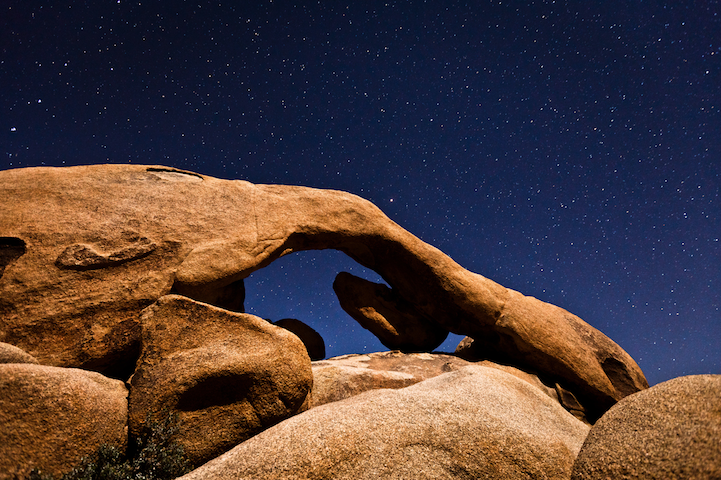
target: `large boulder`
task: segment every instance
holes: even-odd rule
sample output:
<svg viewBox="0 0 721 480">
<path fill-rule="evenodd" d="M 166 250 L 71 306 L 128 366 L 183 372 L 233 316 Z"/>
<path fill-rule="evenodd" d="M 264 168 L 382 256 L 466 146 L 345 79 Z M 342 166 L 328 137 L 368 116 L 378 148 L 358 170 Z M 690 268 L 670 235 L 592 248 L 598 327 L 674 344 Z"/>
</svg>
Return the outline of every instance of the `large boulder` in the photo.
<svg viewBox="0 0 721 480">
<path fill-rule="evenodd" d="M 58 475 L 68 472 L 79 463 L 82 458 L 93 453 L 103 444 L 112 445 L 124 449 L 127 443 L 127 390 L 123 382 L 107 378 L 95 372 L 29 364 L 0 364 L 0 480 L 26 476 L 32 468 L 37 468 L 46 473 Z"/>
<path fill-rule="evenodd" d="M 563 386 L 546 373 L 541 375 L 544 380 L 542 380 L 534 373 L 527 373 L 526 379 L 543 389 L 547 389 L 552 386 L 554 392 L 552 396 L 557 399 L 565 408 L 575 416 L 584 422 L 589 423 L 586 407 L 579 402 L 574 393 Z M 453 354 L 470 362 L 478 362 L 499 366 L 493 362 L 486 360 L 488 353 L 481 342 L 477 342 L 473 339 L 469 337 L 465 337 L 458 345 Z M 522 370 L 514 369 L 519 372 Z"/>
<path fill-rule="evenodd" d="M 627 397 L 619 402 L 597 421 L 589 433 L 574 465 L 572 478 L 576 480 L 615 479 L 721 479 L 721 375 L 697 375 L 676 378 L 654 386 L 649 389 Z"/>
<path fill-rule="evenodd" d="M 297 413 L 303 405 L 312 385 L 311 363 L 304 345 L 295 335 L 256 316 L 232 312 L 176 295 L 163 297 L 142 313 L 142 349 L 137 368 L 130 381 L 129 414 L 131 434 L 139 434 L 147 419 L 160 419 L 169 414 L 177 415 L 178 431 L 173 438 L 184 447 L 187 458 L 194 464 L 201 464 L 287 417 Z"/>
<path fill-rule="evenodd" d="M 472 365 L 399 390 L 372 390 L 345 400 L 320 406 L 287 420 L 239 445 L 232 450 L 181 478 L 185 480 L 221 480 L 259 478 L 267 480 L 296 478 L 315 479 L 379 479 L 532 478 L 567 479 L 577 453 L 588 431 L 588 426 L 577 420 L 557 403 L 528 383 L 497 369 Z"/>
<path fill-rule="evenodd" d="M 385 329 L 391 337 L 408 329 L 401 323 L 411 317 L 394 314 L 401 302 L 448 331 L 473 337 L 490 359 L 536 369 L 572 389 L 593 416 L 599 416 L 620 398 L 648 386 L 642 372 L 630 356 L 609 338 L 566 310 L 520 294 L 460 266 L 444 253 L 407 232 L 369 202 L 349 193 L 292 186 L 256 185 L 243 181 L 229 181 L 164 167 L 132 165 L 99 165 L 63 168 L 33 168 L 0 171 L 0 198 L 13 208 L 0 209 L 0 341 L 17 345 L 47 365 L 81 366 L 121 377 L 132 372 L 140 335 L 138 312 L 171 291 L 214 305 L 239 310 L 244 278 L 285 254 L 308 249 L 336 248 L 381 275 L 390 287 L 391 301 L 369 305 L 378 313 L 378 305 L 390 306 L 390 316 L 372 314 L 374 329 Z M 414 349 L 411 336 L 393 339 L 408 350 Z"/>
</svg>

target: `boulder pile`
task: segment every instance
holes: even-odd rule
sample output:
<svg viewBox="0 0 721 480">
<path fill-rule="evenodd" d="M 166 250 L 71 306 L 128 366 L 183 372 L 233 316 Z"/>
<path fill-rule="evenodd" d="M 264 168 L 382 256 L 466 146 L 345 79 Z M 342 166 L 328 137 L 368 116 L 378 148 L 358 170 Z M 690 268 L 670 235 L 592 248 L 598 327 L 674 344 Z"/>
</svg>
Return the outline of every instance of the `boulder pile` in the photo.
<svg viewBox="0 0 721 480">
<path fill-rule="evenodd" d="M 175 437 L 197 469 L 186 478 L 571 478 L 594 478 L 595 464 L 618 449 L 629 449 L 603 421 L 618 406 L 652 392 L 636 362 L 611 339 L 566 310 L 520 294 L 468 270 L 394 223 L 370 202 L 345 192 L 224 180 L 161 166 L 98 165 L 66 168 L 28 168 L 0 172 L 0 264 L 0 459 L 0 479 L 21 478 L 35 467 L 57 475 L 70 470 L 101 444 L 123 447 L 153 418 L 172 413 L 180 422 Z M 388 285 L 378 285 L 340 271 L 333 286 L 342 308 L 393 352 L 325 359 L 324 341 L 311 327 L 291 318 L 272 323 L 244 312 L 244 278 L 283 255 L 302 250 L 336 248 L 381 275 Z M 450 332 L 467 336 L 453 356 L 431 353 Z M 662 389 L 658 394 L 673 404 L 679 397 Z M 580 449 L 584 464 L 573 466 Z M 719 393 L 717 382 L 703 387 Z M 702 405 L 714 419 L 713 405 Z"/>
<path fill-rule="evenodd" d="M 186 480 L 326 478 L 349 479 L 406 478 L 423 479 L 472 478 L 534 478 L 567 479 L 589 427 L 576 419 L 539 389 L 508 373 L 489 367 L 470 365 L 402 389 L 375 389 L 340 401 L 319 406 L 267 430 L 182 478 Z"/>
</svg>

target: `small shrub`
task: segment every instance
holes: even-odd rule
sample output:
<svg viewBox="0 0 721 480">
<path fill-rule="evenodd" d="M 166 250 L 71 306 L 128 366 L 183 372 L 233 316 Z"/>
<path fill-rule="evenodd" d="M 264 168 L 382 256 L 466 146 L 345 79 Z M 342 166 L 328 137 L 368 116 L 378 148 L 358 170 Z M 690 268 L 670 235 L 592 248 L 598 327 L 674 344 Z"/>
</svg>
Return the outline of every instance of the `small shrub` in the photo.
<svg viewBox="0 0 721 480">
<path fill-rule="evenodd" d="M 191 467 L 184 455 L 182 446 L 171 439 L 178 429 L 176 417 L 169 415 L 161 423 L 149 418 L 139 436 L 131 439 L 127 454 L 113 446 L 103 445 L 93 454 L 84 458 L 77 467 L 62 476 L 59 480 L 172 480 L 189 472 Z M 54 480 L 54 477 L 33 469 L 26 478 L 30 480 Z"/>
<path fill-rule="evenodd" d="M 190 471 L 190 465 L 185 456 L 181 445 L 171 439 L 178 430 L 177 418 L 173 416 L 168 416 L 161 422 L 156 422 L 149 419 L 146 423 L 139 436 L 132 442 L 128 454 L 129 461 L 133 474 L 132 479 L 139 480 L 171 480 Z"/>
<path fill-rule="evenodd" d="M 132 471 L 128 461 L 120 450 L 114 446 L 102 445 L 93 455 L 89 456 L 82 460 L 81 464 L 70 472 L 62 476 L 60 480 L 123 480 L 137 478 L 132 475 Z"/>
</svg>

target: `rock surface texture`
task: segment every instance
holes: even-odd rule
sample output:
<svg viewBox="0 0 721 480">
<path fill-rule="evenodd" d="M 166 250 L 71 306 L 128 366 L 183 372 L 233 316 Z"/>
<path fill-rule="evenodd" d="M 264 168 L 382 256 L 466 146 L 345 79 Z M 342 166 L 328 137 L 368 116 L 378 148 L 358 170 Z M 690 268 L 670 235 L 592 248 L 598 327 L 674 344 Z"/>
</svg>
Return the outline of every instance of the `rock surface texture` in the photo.
<svg viewBox="0 0 721 480">
<path fill-rule="evenodd" d="M 534 478 L 567 479 L 575 457 L 589 428 L 536 388 L 509 374 L 489 367 L 469 366 L 399 390 L 375 390 L 341 401 L 320 406 L 283 422 L 236 447 L 232 450 L 181 478 L 185 480 L 274 479 L 399 479 Z"/>
<path fill-rule="evenodd" d="M 471 363 L 454 356 L 441 354 L 419 353 L 404 353 L 396 351 L 393 352 L 381 352 L 358 355 L 346 355 L 312 363 L 314 379 L 310 407 L 314 407 L 352 397 L 369 390 L 385 388 L 397 389 L 406 387 L 436 376 L 463 368 Z"/>
<path fill-rule="evenodd" d="M 574 465 L 572 478 L 576 480 L 607 479 L 721 479 L 721 375 L 697 375 L 675 378 L 623 399 L 608 411 L 592 428 Z"/>
<path fill-rule="evenodd" d="M 133 165 L 103 165 L 65 168 L 33 168 L 0 171 L 0 198 L 14 208 L 0 210 L 0 341 L 19 346 L 45 364 L 88 368 L 126 379 L 131 372 L 138 353 L 140 311 L 171 291 L 222 307 L 240 311 L 244 277 L 286 254 L 301 250 L 334 248 L 380 274 L 390 287 L 390 296 L 371 297 L 368 305 L 352 302 L 353 309 L 365 313 L 379 338 L 390 338 L 410 351 L 428 348 L 426 343 L 417 344 L 404 322 L 417 320 L 441 326 L 443 330 L 473 337 L 489 359 L 531 368 L 552 378 L 575 394 L 593 418 L 599 416 L 622 397 L 647 387 L 647 382 L 633 359 L 608 337 L 565 310 L 508 289 L 465 268 L 394 223 L 370 202 L 348 193 L 291 186 L 256 185 L 243 181 L 228 181 L 168 168 Z M 396 314 L 409 312 L 403 306 L 410 305 L 419 316 Z"/>
<path fill-rule="evenodd" d="M 547 389 L 551 386 L 554 393 L 550 395 L 556 399 L 570 412 L 575 416 L 586 423 L 590 423 L 586 412 L 586 408 L 581 404 L 573 393 L 547 375 L 542 375 L 546 381 L 546 384 L 535 374 L 513 369 L 517 372 L 525 373 L 527 380 L 543 389 Z M 486 353 L 482 345 L 470 337 L 466 337 L 458 345 L 454 353 L 457 356 L 470 362 L 481 362 L 490 366 L 500 367 L 499 365 L 482 359 L 486 358 Z"/>
<path fill-rule="evenodd" d="M 452 355 L 433 353 L 404 353 L 397 351 L 352 355 L 346 355 L 312 363 L 314 379 L 310 405 L 312 407 L 349 398 L 369 390 L 385 388 L 397 389 L 406 387 L 449 372 L 458 370 L 472 363 Z M 498 369 L 515 376 L 534 386 L 554 400 L 559 401 L 556 390 L 542 383 L 536 375 L 530 374 L 513 367 L 501 365 L 488 361 L 480 361 L 475 364 Z"/>
<path fill-rule="evenodd" d="M 18 347 L 4 343 L 0 343 L 0 364 L 9 363 L 21 363 L 38 364 L 39 362 L 33 357 Z"/>
<path fill-rule="evenodd" d="M 125 448 L 127 440 L 127 390 L 123 382 L 107 378 L 95 372 L 29 364 L 0 364 L 0 479 L 13 479 L 16 475 L 21 478 L 33 468 L 38 468 L 44 472 L 57 475 L 70 471 L 83 457 L 92 453 L 103 443 Z"/>
<path fill-rule="evenodd" d="M 312 384 L 311 364 L 304 345 L 295 335 L 256 316 L 231 312 L 176 295 L 163 297 L 142 313 L 142 349 L 138 366 L 130 382 L 129 415 L 131 433 L 138 433 L 148 417 L 162 419 L 168 412 L 178 416 L 179 430 L 175 438 L 183 447 L 191 463 L 200 464 L 218 455 L 266 428 L 298 412 L 310 391 Z"/>
</svg>

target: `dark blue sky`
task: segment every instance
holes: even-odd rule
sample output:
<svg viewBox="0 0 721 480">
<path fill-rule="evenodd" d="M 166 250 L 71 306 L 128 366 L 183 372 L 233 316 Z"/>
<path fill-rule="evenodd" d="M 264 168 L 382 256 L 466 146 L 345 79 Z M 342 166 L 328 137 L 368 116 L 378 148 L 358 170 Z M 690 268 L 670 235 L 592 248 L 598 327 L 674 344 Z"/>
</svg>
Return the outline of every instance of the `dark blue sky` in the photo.
<svg viewBox="0 0 721 480">
<path fill-rule="evenodd" d="M 721 10 L 719 1 L 646 1 L 308 2 L 60 1 L 0 1 L 0 168 L 101 163 L 163 164 L 225 178 L 346 190 L 371 200 L 402 226 L 445 252 L 467 268 L 514 289 L 568 309 L 614 339 L 636 359 L 652 384 L 680 375 L 721 372 Z M 383 347 L 341 311 L 330 287 L 338 270 L 364 271 L 338 252 L 322 251 L 285 257 L 247 280 L 247 310 L 267 318 L 297 317 L 322 332 L 329 355 L 378 350 Z M 452 351 L 457 336 L 442 347 Z"/>
</svg>

